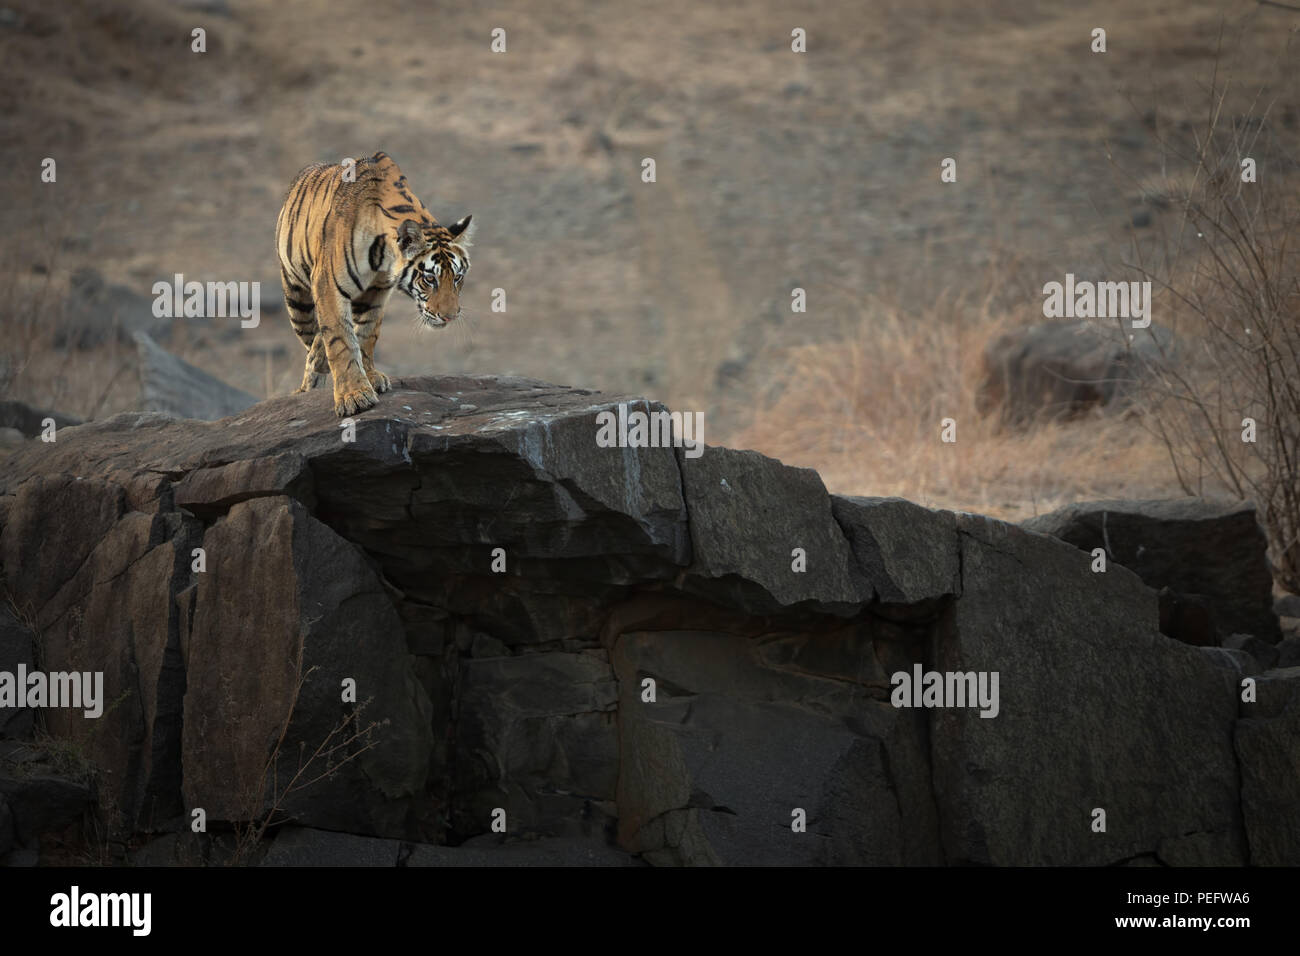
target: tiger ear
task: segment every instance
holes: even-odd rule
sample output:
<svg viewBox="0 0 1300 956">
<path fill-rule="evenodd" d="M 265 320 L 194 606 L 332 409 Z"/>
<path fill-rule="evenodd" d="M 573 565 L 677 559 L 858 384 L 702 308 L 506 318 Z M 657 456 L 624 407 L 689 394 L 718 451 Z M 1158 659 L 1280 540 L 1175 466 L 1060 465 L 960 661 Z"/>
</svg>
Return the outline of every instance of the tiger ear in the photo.
<svg viewBox="0 0 1300 956">
<path fill-rule="evenodd" d="M 450 234 L 460 245 L 470 245 L 470 240 L 474 231 L 472 227 L 472 215 L 468 215 L 447 227 Z"/>
<path fill-rule="evenodd" d="M 409 259 L 423 250 L 427 247 L 420 224 L 413 220 L 407 219 L 400 224 L 397 230 L 397 241 L 403 257 Z"/>
</svg>

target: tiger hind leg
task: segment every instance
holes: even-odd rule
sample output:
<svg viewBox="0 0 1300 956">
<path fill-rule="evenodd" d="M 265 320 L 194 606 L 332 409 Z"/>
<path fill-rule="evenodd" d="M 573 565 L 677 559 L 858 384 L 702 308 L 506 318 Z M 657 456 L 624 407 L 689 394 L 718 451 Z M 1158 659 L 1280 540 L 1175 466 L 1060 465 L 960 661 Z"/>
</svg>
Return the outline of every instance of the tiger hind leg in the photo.
<svg viewBox="0 0 1300 956">
<path fill-rule="evenodd" d="M 308 354 L 306 360 L 302 382 L 295 394 L 306 392 L 325 385 L 329 378 L 330 372 L 328 361 L 321 334 L 317 331 L 308 350 Z"/>
<path fill-rule="evenodd" d="M 329 367 L 317 319 L 315 303 L 308 289 L 292 281 L 286 274 L 282 273 L 282 279 L 289 318 L 294 331 L 308 351 L 302 382 L 295 394 L 305 392 L 325 384 L 329 373 Z"/>
</svg>

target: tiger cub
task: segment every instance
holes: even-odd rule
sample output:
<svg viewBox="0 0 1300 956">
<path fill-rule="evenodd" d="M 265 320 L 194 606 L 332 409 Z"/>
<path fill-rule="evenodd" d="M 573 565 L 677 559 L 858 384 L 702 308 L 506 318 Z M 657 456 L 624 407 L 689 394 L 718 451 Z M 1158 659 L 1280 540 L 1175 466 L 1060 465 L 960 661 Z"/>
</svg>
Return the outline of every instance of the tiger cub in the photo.
<svg viewBox="0 0 1300 956">
<path fill-rule="evenodd" d="M 301 169 L 291 184 L 276 225 L 276 242 L 286 303 L 293 328 L 308 351 L 300 393 L 322 385 L 328 372 L 332 376 L 335 413 L 342 418 L 374 406 L 390 385 L 387 376 L 374 367 L 374 351 L 386 303 L 395 287 L 415 300 L 421 324 L 437 329 L 460 316 L 459 294 L 469 266 L 470 215 L 448 226 L 439 224 L 409 188 L 401 170 L 386 153 L 380 152 L 349 167 L 317 163 Z"/>
</svg>

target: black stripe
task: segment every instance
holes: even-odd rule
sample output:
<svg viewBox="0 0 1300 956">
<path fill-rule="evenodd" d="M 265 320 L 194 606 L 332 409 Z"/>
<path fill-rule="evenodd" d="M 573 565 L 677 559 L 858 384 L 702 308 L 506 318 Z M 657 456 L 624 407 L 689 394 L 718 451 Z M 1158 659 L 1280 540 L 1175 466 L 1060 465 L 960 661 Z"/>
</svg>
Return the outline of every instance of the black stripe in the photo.
<svg viewBox="0 0 1300 956">
<path fill-rule="evenodd" d="M 376 308 L 376 304 L 365 302 L 355 302 L 351 304 L 354 317 L 366 314 Z"/>
<path fill-rule="evenodd" d="M 308 190 L 300 186 L 293 206 L 289 211 L 287 219 L 286 239 L 284 250 L 284 259 L 291 263 L 295 260 L 291 252 L 296 245 L 295 238 L 297 231 L 299 211 L 308 194 Z"/>
<path fill-rule="evenodd" d="M 353 237 L 349 236 L 344 248 L 345 256 L 345 265 L 350 278 L 357 287 L 359 291 L 363 291 L 365 287 L 361 281 L 355 269 L 354 258 L 352 254 Z"/>
<path fill-rule="evenodd" d="M 408 204 L 403 204 L 399 205 L 387 207 L 387 211 L 403 213 L 413 213 L 416 211 L 412 205 Z"/>
<path fill-rule="evenodd" d="M 304 293 L 308 292 L 307 287 L 299 285 L 283 266 L 281 267 L 282 281 L 289 291 L 297 293 Z"/>
<path fill-rule="evenodd" d="M 334 283 L 336 287 L 345 300 L 351 300 L 352 295 L 345 290 L 343 290 L 336 275 L 334 278 Z"/>
<path fill-rule="evenodd" d="M 383 262 L 386 245 L 384 236 L 380 235 L 375 238 L 371 245 L 368 257 L 371 268 L 377 272 L 381 270 Z"/>
<path fill-rule="evenodd" d="M 308 195 L 310 191 L 305 182 L 299 186 L 298 193 L 294 206 L 291 210 L 289 215 L 290 221 L 296 223 L 301 207 Z"/>
<path fill-rule="evenodd" d="M 303 302 L 299 300 L 294 300 L 286 297 L 286 303 L 290 308 L 303 313 L 311 313 L 315 308 L 314 302 Z"/>
<path fill-rule="evenodd" d="M 307 189 L 300 187 L 294 205 L 289 213 L 288 220 L 291 231 L 297 224 L 300 211 L 303 203 L 307 197 L 308 193 Z"/>
</svg>

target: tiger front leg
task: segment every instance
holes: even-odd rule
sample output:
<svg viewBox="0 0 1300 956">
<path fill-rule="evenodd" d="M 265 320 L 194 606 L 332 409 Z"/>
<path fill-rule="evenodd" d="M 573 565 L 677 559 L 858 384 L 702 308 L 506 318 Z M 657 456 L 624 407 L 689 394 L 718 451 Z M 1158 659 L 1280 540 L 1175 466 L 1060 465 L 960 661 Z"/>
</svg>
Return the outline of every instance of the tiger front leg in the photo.
<svg viewBox="0 0 1300 956">
<path fill-rule="evenodd" d="M 368 290 L 352 302 L 352 320 L 357 336 L 362 356 L 363 368 L 373 388 L 379 395 L 391 389 L 391 385 L 388 376 L 375 368 L 373 358 L 387 299 L 392 289 L 375 289 Z"/>
<path fill-rule="evenodd" d="M 336 416 L 347 417 L 377 405 L 378 397 L 364 369 L 363 359 L 349 315 L 350 303 L 335 288 L 321 289 L 322 282 L 317 288 L 317 315 L 326 356 L 333 381 L 333 391 Z M 325 282 L 333 287 L 333 278 L 327 278 Z"/>
</svg>

